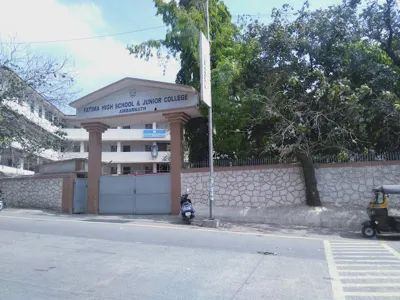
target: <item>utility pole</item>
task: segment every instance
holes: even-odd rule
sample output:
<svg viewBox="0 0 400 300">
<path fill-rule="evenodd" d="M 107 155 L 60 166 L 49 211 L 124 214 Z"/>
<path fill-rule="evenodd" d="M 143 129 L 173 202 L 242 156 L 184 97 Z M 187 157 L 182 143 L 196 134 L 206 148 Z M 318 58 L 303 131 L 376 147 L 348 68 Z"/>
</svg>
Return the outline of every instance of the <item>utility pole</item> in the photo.
<svg viewBox="0 0 400 300">
<path fill-rule="evenodd" d="M 210 172 L 209 203 L 209 219 L 211 220 L 215 217 L 213 216 L 214 194 L 214 175 L 213 152 L 213 136 L 212 109 L 212 105 L 210 105 L 208 109 L 208 120 L 209 142 L 209 164 Z M 209 15 L 209 0 L 206 0 L 206 16 L 207 34 L 207 38 L 209 43 L 211 44 L 210 34 Z M 211 45 L 210 48 L 211 50 Z"/>
</svg>

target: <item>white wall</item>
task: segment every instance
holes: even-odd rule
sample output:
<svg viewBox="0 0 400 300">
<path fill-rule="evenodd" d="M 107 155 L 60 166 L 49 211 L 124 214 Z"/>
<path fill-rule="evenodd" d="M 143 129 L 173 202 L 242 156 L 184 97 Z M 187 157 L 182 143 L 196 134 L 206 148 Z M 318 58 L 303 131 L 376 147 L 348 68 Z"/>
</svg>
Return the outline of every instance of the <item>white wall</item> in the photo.
<svg viewBox="0 0 400 300">
<path fill-rule="evenodd" d="M 155 141 L 170 141 L 170 132 L 167 130 L 165 138 L 143 138 L 143 128 L 141 129 L 108 129 L 102 136 L 102 141 L 144 141 L 148 140 Z M 84 129 L 63 129 L 66 134 L 68 139 L 74 141 L 88 141 L 89 137 L 88 132 Z"/>
</svg>

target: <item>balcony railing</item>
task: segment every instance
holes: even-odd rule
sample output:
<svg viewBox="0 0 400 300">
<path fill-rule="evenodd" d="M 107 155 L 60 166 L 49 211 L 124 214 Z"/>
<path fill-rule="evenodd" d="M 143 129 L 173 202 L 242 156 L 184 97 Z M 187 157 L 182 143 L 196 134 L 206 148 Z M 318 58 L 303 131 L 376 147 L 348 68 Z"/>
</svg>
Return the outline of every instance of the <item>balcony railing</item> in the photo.
<svg viewBox="0 0 400 300">
<path fill-rule="evenodd" d="M 166 134 L 165 138 L 143 138 L 143 129 L 108 129 L 102 136 L 102 141 L 144 141 L 148 140 L 149 141 L 170 141 L 170 134 L 169 130 L 166 130 Z M 89 137 L 88 132 L 84 129 L 63 129 L 67 135 L 66 138 L 73 141 L 88 141 Z"/>
<path fill-rule="evenodd" d="M 156 159 L 152 159 L 151 152 L 102 152 L 102 162 L 109 163 L 138 163 L 169 162 L 170 152 L 164 151 L 160 151 L 162 152 L 158 152 L 158 156 Z M 62 160 L 77 158 L 88 158 L 88 152 L 66 152 L 64 153 L 60 153 L 59 159 Z"/>
</svg>

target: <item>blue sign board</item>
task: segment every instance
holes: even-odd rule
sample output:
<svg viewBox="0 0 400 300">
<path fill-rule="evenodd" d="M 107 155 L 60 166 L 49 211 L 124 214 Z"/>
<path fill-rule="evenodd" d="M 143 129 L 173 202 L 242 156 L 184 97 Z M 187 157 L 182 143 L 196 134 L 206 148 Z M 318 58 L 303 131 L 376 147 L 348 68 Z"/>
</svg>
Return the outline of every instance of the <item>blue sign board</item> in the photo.
<svg viewBox="0 0 400 300">
<path fill-rule="evenodd" d="M 166 130 L 164 129 L 144 129 L 143 132 L 143 137 L 146 138 L 165 138 L 166 136 Z"/>
</svg>

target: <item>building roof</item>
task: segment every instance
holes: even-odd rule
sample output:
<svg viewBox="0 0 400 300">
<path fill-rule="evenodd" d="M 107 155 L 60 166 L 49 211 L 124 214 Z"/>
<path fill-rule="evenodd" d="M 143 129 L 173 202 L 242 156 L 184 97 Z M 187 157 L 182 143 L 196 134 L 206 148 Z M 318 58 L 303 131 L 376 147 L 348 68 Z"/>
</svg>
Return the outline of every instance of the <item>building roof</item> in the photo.
<svg viewBox="0 0 400 300">
<path fill-rule="evenodd" d="M 133 85 L 138 85 L 151 88 L 158 88 L 179 91 L 190 93 L 198 93 L 194 88 L 190 86 L 171 83 L 134 78 L 130 77 L 127 77 L 106 86 L 93 92 L 70 103 L 70 107 L 79 108 L 87 105 L 97 100 L 119 91 L 123 89 L 131 87 Z"/>
</svg>

